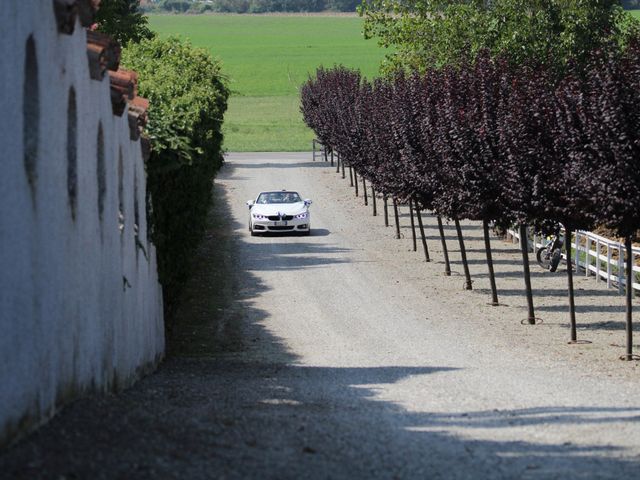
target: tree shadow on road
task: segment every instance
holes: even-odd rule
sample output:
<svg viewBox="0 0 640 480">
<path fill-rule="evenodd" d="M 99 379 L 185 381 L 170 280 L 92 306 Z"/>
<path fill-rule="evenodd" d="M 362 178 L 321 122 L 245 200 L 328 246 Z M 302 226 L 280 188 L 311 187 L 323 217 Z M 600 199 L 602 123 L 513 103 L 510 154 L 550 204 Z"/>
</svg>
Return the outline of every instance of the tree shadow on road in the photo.
<svg viewBox="0 0 640 480">
<path fill-rule="evenodd" d="M 338 368 L 299 365 L 294 362 L 272 363 L 269 359 L 246 361 L 226 355 L 216 359 L 174 357 L 156 374 L 119 396 L 81 400 L 27 441 L 17 446 L 0 459 L 0 470 L 12 478 L 199 478 L 453 478 L 591 478 L 594 471 L 599 478 L 633 478 L 639 466 L 637 459 L 624 458 L 625 449 L 610 445 L 588 445 L 561 429 L 567 426 L 608 429 L 640 422 L 640 408 L 574 406 L 476 411 L 461 408 L 443 412 L 411 411 L 391 401 L 379 398 L 380 388 L 391 389 L 410 380 L 425 386 L 423 397 L 429 398 L 429 377 L 447 375 L 456 383 L 456 368 L 394 366 Z M 555 432 L 546 441 L 539 436 L 536 442 L 520 440 L 531 437 L 531 427 Z"/>
</svg>

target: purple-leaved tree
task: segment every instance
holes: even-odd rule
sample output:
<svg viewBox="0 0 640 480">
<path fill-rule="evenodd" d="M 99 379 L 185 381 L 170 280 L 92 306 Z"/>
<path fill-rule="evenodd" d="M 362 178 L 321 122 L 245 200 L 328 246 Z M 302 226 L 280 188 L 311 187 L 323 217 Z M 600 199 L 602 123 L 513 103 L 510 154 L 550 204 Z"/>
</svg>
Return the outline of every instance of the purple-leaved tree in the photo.
<svg viewBox="0 0 640 480">
<path fill-rule="evenodd" d="M 626 352 L 621 358 L 627 360 L 637 359 L 633 352 L 632 300 L 634 275 L 633 266 L 632 240 L 640 227 L 640 40 L 636 39 L 621 57 L 610 53 L 596 52 L 588 69 L 581 89 L 572 84 L 568 85 L 563 93 L 567 103 L 572 106 L 571 126 L 575 128 L 572 132 L 581 139 L 572 144 L 569 153 L 580 164 L 580 170 L 575 171 L 576 188 L 582 189 L 592 202 L 587 208 L 594 208 L 598 224 L 609 228 L 625 239 L 626 261 Z M 585 207 L 581 204 L 574 207 L 581 210 Z"/>
</svg>

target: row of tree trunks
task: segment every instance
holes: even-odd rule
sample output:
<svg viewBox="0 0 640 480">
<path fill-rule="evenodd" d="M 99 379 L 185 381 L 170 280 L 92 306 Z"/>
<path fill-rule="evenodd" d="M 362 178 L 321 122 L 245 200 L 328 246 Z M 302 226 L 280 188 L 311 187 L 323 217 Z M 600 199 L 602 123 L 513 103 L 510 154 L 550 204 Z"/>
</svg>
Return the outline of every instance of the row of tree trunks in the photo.
<svg viewBox="0 0 640 480">
<path fill-rule="evenodd" d="M 567 226 L 565 234 L 565 248 L 569 306 L 570 344 L 589 343 L 587 340 L 577 340 L 577 329 L 573 275 L 572 249 L 571 245 L 573 229 Z M 520 224 L 519 229 L 526 297 L 527 301 L 527 318 L 522 322 L 533 326 L 540 321 L 535 316 L 529 257 L 528 230 L 526 224 Z M 626 353 L 620 359 L 633 360 L 637 358 L 633 353 L 632 299 L 633 295 L 633 254 L 627 254 L 625 259 L 626 267 Z M 426 262 L 431 262 L 421 211 L 415 199 L 409 199 L 409 208 L 413 251 L 417 251 L 416 217 Z M 499 302 L 491 247 L 489 221 L 483 220 L 483 233 L 491 293 L 491 305 L 498 306 Z M 459 220 L 454 219 L 465 278 L 464 289 L 472 290 L 472 280 L 470 274 L 462 230 Z M 442 219 L 438 215 L 437 220 L 445 264 L 445 275 L 451 276 L 451 269 Z M 397 198 L 392 198 L 395 223 L 395 238 L 401 239 L 399 211 Z M 359 196 L 357 172 L 349 165 L 350 184 L 355 188 L 355 195 Z M 346 178 L 345 162 L 340 159 L 339 154 L 335 154 L 336 173 L 342 172 L 342 179 Z M 383 206 L 385 226 L 389 227 L 388 196 L 383 193 Z M 373 217 L 377 215 L 376 191 L 372 184 L 371 191 Z M 369 206 L 366 179 L 362 176 L 364 204 Z M 625 242 L 626 251 L 631 253 L 631 237 L 626 237 Z M 330 162 L 334 165 L 334 152 L 330 150 Z M 329 161 L 326 150 L 324 160 Z"/>
</svg>

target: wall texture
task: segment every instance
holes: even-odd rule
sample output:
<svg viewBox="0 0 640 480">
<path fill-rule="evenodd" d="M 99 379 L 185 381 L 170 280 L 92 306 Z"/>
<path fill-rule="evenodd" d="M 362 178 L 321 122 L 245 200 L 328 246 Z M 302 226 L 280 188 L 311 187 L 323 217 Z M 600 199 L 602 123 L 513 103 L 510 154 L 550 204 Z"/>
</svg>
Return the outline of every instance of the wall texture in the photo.
<svg viewBox="0 0 640 480">
<path fill-rule="evenodd" d="M 161 292 L 157 277 L 155 251 L 147 236 L 145 205 L 145 173 L 136 112 L 144 114 L 145 100 L 135 97 L 134 73 L 103 71 L 118 66 L 101 37 L 88 42 L 82 10 L 93 2 L 68 0 L 5 0 L 0 11 L 0 215 L 0 445 L 51 417 L 62 403 L 90 391 L 103 391 L 126 386 L 160 361 L 165 347 Z M 124 106 L 120 116 L 113 113 Z"/>
</svg>

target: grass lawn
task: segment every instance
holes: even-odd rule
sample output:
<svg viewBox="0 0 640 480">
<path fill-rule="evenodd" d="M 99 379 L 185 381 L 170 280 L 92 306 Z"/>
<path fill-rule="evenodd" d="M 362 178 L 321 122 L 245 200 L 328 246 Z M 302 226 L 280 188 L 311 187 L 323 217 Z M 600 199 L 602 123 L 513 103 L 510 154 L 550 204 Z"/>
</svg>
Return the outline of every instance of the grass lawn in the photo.
<svg viewBox="0 0 640 480">
<path fill-rule="evenodd" d="M 330 66 L 337 64 L 359 68 L 366 77 L 376 77 L 384 52 L 374 41 L 364 40 L 361 33 L 363 20 L 355 16 L 283 15 L 150 15 L 150 27 L 163 36 L 176 34 L 188 38 L 195 45 L 207 48 L 213 56 L 222 59 L 224 73 L 228 76 L 232 95 L 225 121 L 225 148 L 230 151 L 310 151 L 313 134 L 303 123 L 299 109 L 299 87 L 319 65 Z"/>
</svg>

